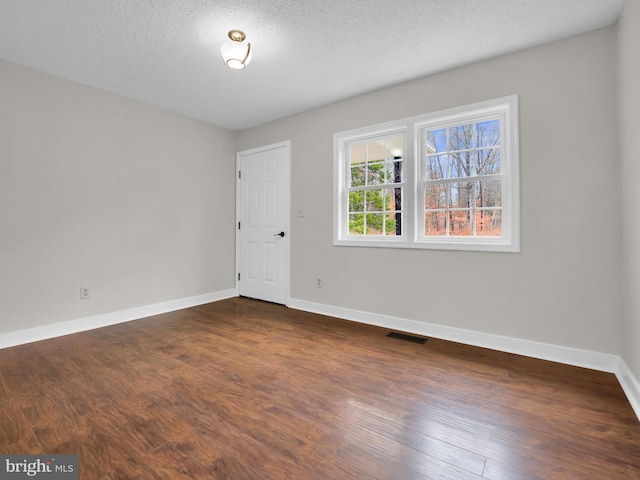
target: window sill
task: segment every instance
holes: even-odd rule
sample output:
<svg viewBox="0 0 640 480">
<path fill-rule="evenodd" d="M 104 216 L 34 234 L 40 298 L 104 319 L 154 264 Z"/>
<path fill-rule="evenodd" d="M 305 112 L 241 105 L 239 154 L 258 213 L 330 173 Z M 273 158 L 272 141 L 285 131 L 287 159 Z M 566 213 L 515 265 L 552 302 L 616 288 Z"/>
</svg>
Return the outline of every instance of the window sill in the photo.
<svg viewBox="0 0 640 480">
<path fill-rule="evenodd" d="M 332 245 L 340 247 L 361 247 L 415 249 L 438 250 L 466 251 L 489 252 L 520 253 L 520 246 L 515 242 L 499 241 L 494 239 L 490 240 L 479 239 L 472 241 L 465 239 L 456 239 L 420 241 L 415 242 L 391 238 L 382 240 L 380 239 L 366 239 L 355 238 L 351 239 L 335 239 Z"/>
</svg>

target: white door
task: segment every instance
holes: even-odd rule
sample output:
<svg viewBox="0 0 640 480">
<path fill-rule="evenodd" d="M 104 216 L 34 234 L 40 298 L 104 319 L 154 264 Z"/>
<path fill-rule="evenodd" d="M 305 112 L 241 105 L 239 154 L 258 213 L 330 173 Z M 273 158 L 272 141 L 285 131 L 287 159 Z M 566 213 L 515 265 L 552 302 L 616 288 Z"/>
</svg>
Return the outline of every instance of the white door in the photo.
<svg viewBox="0 0 640 480">
<path fill-rule="evenodd" d="M 289 179 L 290 157 L 290 142 L 276 144 L 237 153 L 238 240 L 237 244 L 238 290 L 240 295 L 286 305 L 288 301 L 289 281 L 289 209 L 290 187 Z"/>
</svg>

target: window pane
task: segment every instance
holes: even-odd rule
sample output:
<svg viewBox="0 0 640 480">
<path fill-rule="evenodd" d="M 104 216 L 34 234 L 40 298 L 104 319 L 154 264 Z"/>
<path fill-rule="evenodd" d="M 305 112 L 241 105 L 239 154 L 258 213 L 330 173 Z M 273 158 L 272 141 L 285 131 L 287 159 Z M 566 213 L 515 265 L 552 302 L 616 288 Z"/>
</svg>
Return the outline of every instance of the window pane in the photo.
<svg viewBox="0 0 640 480">
<path fill-rule="evenodd" d="M 386 188 L 383 193 L 385 197 L 384 196 L 384 201 L 385 211 L 398 211 L 402 210 L 402 188 Z"/>
<path fill-rule="evenodd" d="M 400 159 L 396 159 L 390 161 L 387 168 L 387 183 L 402 183 L 403 179 L 403 163 Z"/>
<path fill-rule="evenodd" d="M 381 185 L 385 183 L 385 162 L 376 162 L 367 164 L 367 185 Z"/>
<path fill-rule="evenodd" d="M 446 135 L 446 129 L 441 129 L 439 130 L 431 130 L 426 132 L 425 154 L 430 154 L 442 152 L 447 152 Z"/>
<path fill-rule="evenodd" d="M 386 147 L 386 139 L 381 139 L 379 140 L 371 141 L 367 143 L 367 159 L 370 163 L 379 161 L 383 161 L 387 158 Z"/>
<path fill-rule="evenodd" d="M 349 212 L 364 212 L 364 205 L 365 191 L 353 191 L 349 193 Z"/>
<path fill-rule="evenodd" d="M 351 165 L 360 164 L 366 162 L 366 143 L 354 143 L 349 145 L 349 157 Z"/>
<path fill-rule="evenodd" d="M 397 135 L 392 137 L 387 140 L 387 158 L 392 159 L 398 160 L 404 158 L 404 135 Z"/>
<path fill-rule="evenodd" d="M 476 169 L 477 173 L 482 175 L 497 174 L 501 173 L 501 165 L 500 150 L 497 148 L 493 148 L 489 149 L 482 149 L 477 152 L 477 165 Z"/>
<path fill-rule="evenodd" d="M 474 167 L 473 152 L 456 152 L 450 154 L 449 158 L 451 163 L 450 168 L 450 178 L 458 178 L 470 176 L 474 174 Z"/>
<path fill-rule="evenodd" d="M 502 207 L 502 197 L 501 180 L 490 180 L 488 181 L 481 181 L 476 183 L 476 208 L 498 207 Z"/>
<path fill-rule="evenodd" d="M 450 202 L 449 204 L 451 208 L 471 208 L 474 196 L 474 182 L 458 182 L 450 184 Z"/>
<path fill-rule="evenodd" d="M 493 120 L 486 121 L 477 123 L 477 146 L 478 148 L 494 146 L 498 146 L 500 142 L 500 122 L 498 118 Z"/>
<path fill-rule="evenodd" d="M 383 189 L 377 189 L 375 190 L 370 190 L 366 191 L 366 211 L 383 212 Z"/>
<path fill-rule="evenodd" d="M 446 202 L 447 184 L 432 184 L 426 186 L 425 193 L 425 201 L 424 206 L 426 210 L 435 209 L 442 209 L 446 208 Z"/>
<path fill-rule="evenodd" d="M 385 223 L 385 235 L 390 236 L 400 236 L 402 233 L 402 212 L 391 212 L 387 213 Z"/>
<path fill-rule="evenodd" d="M 450 151 L 462 150 L 474 148 L 474 124 L 468 124 L 464 125 L 460 125 L 449 128 L 450 141 Z"/>
<path fill-rule="evenodd" d="M 447 232 L 446 227 L 446 212 L 427 212 L 425 215 L 425 236 L 445 236 Z"/>
<path fill-rule="evenodd" d="M 402 224 L 401 221 L 401 213 L 403 206 L 403 188 L 386 188 L 383 193 L 384 194 L 385 229 L 384 234 L 393 236 L 396 235 L 401 235 Z"/>
<path fill-rule="evenodd" d="M 365 176 L 366 168 L 365 164 L 360 164 L 351 167 L 350 184 L 351 187 L 364 186 L 365 184 Z"/>
<path fill-rule="evenodd" d="M 365 178 L 366 168 L 365 164 L 366 160 L 366 143 L 354 143 L 349 146 L 350 178 L 350 186 L 361 186 L 365 185 Z"/>
<path fill-rule="evenodd" d="M 426 179 L 430 180 L 446 178 L 447 174 L 447 155 L 436 155 L 434 156 L 430 156 L 426 158 Z"/>
<path fill-rule="evenodd" d="M 455 210 L 450 212 L 450 236 L 473 236 L 473 230 L 472 217 L 471 210 Z"/>
<path fill-rule="evenodd" d="M 364 214 L 349 214 L 349 235 L 364 235 Z"/>
<path fill-rule="evenodd" d="M 477 236 L 502 236 L 502 211 L 499 209 L 489 209 L 477 212 L 476 227 L 476 232 Z"/>
<path fill-rule="evenodd" d="M 366 216 L 366 235 L 382 235 L 383 231 L 383 213 L 367 213 Z"/>
</svg>

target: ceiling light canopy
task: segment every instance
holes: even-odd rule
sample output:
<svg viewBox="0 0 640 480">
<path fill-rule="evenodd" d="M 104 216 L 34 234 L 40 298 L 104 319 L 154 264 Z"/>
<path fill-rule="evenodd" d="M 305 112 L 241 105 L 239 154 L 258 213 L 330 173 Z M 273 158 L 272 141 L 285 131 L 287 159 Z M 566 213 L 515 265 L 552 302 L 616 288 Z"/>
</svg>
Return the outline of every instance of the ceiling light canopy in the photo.
<svg viewBox="0 0 640 480">
<path fill-rule="evenodd" d="M 228 32 L 229 41 L 225 42 L 221 47 L 221 53 L 226 66 L 231 69 L 236 70 L 242 70 L 248 65 L 252 57 L 251 45 L 249 42 L 243 43 L 246 38 L 245 33 L 239 30 L 232 30 Z"/>
</svg>

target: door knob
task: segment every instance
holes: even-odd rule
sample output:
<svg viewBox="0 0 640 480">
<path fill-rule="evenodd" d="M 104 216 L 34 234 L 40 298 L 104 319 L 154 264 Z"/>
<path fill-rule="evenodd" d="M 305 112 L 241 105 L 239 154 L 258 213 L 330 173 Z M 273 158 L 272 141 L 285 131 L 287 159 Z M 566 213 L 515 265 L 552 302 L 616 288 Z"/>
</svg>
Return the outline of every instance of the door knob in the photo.
<svg viewBox="0 0 640 480">
<path fill-rule="evenodd" d="M 284 231 L 279 232 L 281 233 L 275 234 L 273 235 L 276 236 L 280 236 L 282 239 L 285 235 Z"/>
</svg>

